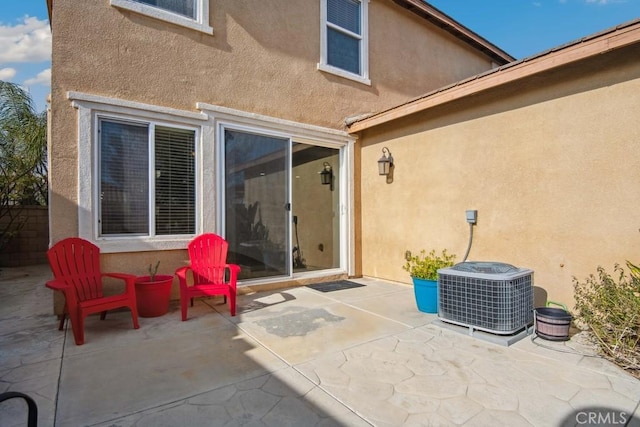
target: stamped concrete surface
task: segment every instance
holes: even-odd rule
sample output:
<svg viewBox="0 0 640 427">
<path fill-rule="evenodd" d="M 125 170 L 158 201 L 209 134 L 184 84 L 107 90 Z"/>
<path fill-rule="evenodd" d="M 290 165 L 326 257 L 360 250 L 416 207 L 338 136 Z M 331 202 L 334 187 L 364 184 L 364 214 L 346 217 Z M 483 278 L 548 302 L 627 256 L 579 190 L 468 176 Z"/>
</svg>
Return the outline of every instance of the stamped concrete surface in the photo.
<svg viewBox="0 0 640 427">
<path fill-rule="evenodd" d="M 75 346 L 69 324 L 64 331 L 58 331 L 56 318 L 52 314 L 51 291 L 43 287 L 50 274 L 46 265 L 29 269 L 0 269 L 0 391 L 21 391 L 33 397 L 38 404 L 40 426 L 369 426 L 458 425 L 481 426 L 551 426 L 584 424 L 577 414 L 597 413 L 611 421 L 629 420 L 629 425 L 640 426 L 640 382 L 602 358 L 594 357 L 592 347 L 580 333 L 567 342 L 548 342 L 531 335 L 507 347 L 472 336 L 462 328 L 445 328 L 435 322 L 436 316 L 417 311 L 411 287 L 370 279 L 356 279 L 363 287 L 325 293 L 302 287 L 238 296 L 238 316 L 232 317 L 220 298 L 198 300 L 183 323 L 176 302 L 172 302 L 169 314 L 154 318 L 140 318 L 140 329 L 133 330 L 129 311 L 110 312 L 103 322 L 95 315 L 86 320 L 84 346 Z M 26 404 L 12 399 L 0 404 L 0 426 L 26 426 Z"/>
</svg>

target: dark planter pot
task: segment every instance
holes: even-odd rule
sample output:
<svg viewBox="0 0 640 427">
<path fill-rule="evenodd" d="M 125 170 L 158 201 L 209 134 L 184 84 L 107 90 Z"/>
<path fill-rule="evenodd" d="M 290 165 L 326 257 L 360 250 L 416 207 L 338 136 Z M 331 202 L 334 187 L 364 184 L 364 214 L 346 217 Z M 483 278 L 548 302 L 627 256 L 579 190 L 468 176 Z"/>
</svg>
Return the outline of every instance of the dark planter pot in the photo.
<svg viewBox="0 0 640 427">
<path fill-rule="evenodd" d="M 417 305 L 419 311 L 429 313 L 438 313 L 438 284 L 437 280 L 429 280 L 417 278 L 412 278 L 414 288 L 414 292 Z"/>
<path fill-rule="evenodd" d="M 164 315 L 168 312 L 172 285 L 173 281 L 173 276 L 167 275 L 156 275 L 154 281 L 151 281 L 149 276 L 144 276 L 136 278 L 136 295 L 138 314 L 142 317 L 156 317 Z"/>
<path fill-rule="evenodd" d="M 565 341 L 569 339 L 569 333 L 572 316 L 565 310 L 557 308 L 543 307 L 535 309 L 535 316 L 536 334 L 542 338 L 547 340 L 558 341 Z"/>
</svg>

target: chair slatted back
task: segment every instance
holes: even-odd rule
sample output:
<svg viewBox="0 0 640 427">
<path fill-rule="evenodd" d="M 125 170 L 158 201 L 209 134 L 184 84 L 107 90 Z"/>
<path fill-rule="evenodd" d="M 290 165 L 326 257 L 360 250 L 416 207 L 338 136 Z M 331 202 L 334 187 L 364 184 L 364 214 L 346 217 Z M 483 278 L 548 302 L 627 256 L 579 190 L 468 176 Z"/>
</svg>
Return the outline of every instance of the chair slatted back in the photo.
<svg viewBox="0 0 640 427">
<path fill-rule="evenodd" d="M 74 288 L 79 301 L 89 300 L 103 297 L 100 263 L 100 251 L 98 247 L 92 243 L 80 238 L 67 238 L 57 243 L 48 250 L 47 255 L 52 271 L 56 280 L 60 281 Z"/>
<path fill-rule="evenodd" d="M 218 235 L 211 233 L 206 233 L 197 237 L 190 242 L 188 246 L 189 257 L 194 277 L 194 283 L 224 283 L 225 277 L 225 269 L 228 247 L 228 242 Z"/>
</svg>

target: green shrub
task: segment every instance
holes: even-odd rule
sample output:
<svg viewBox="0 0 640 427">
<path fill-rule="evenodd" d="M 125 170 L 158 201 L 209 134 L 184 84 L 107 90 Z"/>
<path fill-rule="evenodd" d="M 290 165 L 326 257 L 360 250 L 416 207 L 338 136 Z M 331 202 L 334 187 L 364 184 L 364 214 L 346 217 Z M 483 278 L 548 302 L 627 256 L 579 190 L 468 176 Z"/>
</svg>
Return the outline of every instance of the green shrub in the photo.
<svg viewBox="0 0 640 427">
<path fill-rule="evenodd" d="M 591 331 L 597 340 L 604 355 L 619 366 L 640 378 L 640 268 L 627 261 L 630 272 L 629 277 L 623 268 L 616 263 L 613 276 L 605 271 L 603 267 L 598 267 L 597 276 L 591 275 L 582 283 L 573 277 L 576 302 L 576 320 Z"/>
<path fill-rule="evenodd" d="M 407 251 L 406 262 L 402 269 L 408 271 L 411 277 L 429 280 L 437 280 L 437 269 L 453 266 L 456 256 L 453 254 L 448 254 L 445 248 L 440 255 L 436 254 L 435 250 L 432 250 L 427 254 L 426 250 L 421 250 L 419 255 L 410 256 L 410 252 Z"/>
</svg>

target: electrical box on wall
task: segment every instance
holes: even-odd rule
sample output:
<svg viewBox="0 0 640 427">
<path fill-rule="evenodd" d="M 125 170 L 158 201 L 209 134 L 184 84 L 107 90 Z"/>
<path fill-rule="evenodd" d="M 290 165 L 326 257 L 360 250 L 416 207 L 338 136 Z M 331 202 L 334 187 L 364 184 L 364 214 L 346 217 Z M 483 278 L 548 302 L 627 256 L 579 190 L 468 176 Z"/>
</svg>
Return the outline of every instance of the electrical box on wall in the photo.
<svg viewBox="0 0 640 427">
<path fill-rule="evenodd" d="M 466 219 L 468 223 L 472 224 L 476 224 L 477 222 L 477 210 L 467 210 L 466 213 Z"/>
</svg>

